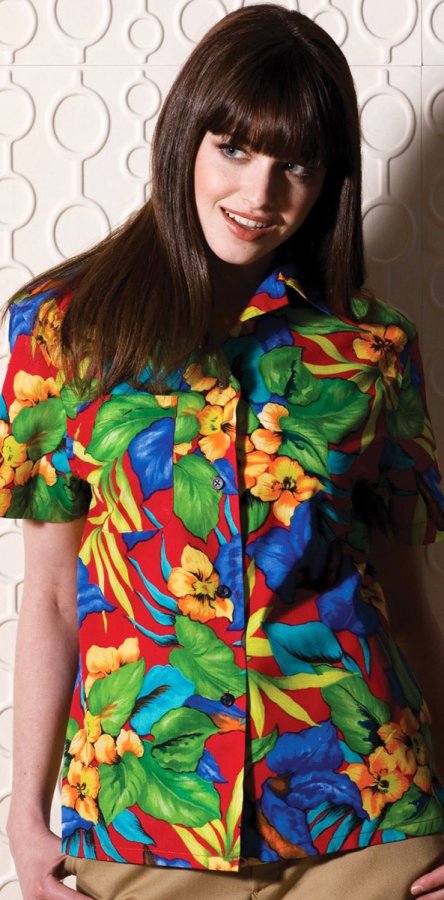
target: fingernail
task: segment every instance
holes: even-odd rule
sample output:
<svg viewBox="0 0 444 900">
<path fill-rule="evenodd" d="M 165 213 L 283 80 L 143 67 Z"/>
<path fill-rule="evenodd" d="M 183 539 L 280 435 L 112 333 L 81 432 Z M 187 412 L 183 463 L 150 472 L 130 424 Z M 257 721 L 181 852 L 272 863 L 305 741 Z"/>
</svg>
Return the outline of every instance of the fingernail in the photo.
<svg viewBox="0 0 444 900">
<path fill-rule="evenodd" d="M 422 892 L 424 889 L 423 885 L 420 884 L 420 883 L 416 883 L 411 886 L 410 890 L 411 894 L 416 895 Z"/>
</svg>

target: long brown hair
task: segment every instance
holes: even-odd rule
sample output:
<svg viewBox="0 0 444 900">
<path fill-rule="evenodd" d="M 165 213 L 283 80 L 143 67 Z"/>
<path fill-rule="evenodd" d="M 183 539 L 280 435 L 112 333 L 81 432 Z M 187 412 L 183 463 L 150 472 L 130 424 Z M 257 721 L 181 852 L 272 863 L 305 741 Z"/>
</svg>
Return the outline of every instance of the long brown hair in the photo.
<svg viewBox="0 0 444 900">
<path fill-rule="evenodd" d="M 303 260 L 309 275 L 323 289 L 332 310 L 347 310 L 351 294 L 361 286 L 364 278 L 361 210 L 361 179 L 359 120 L 352 76 L 342 53 L 329 35 L 306 16 L 272 4 L 245 7 L 226 16 L 204 36 L 187 60 L 166 99 L 158 119 L 152 145 L 152 195 L 148 202 L 121 227 L 88 251 L 53 268 L 45 277 L 75 288 L 62 328 L 63 349 L 71 369 L 77 373 L 87 345 L 91 364 L 88 375 L 95 374 L 104 393 L 123 380 L 137 377 L 149 361 L 157 383 L 179 366 L 190 353 L 204 346 L 211 313 L 211 287 L 207 251 L 194 200 L 194 167 L 197 151 L 206 132 L 230 135 L 234 143 L 248 144 L 254 151 L 299 162 L 322 162 L 328 170 L 322 193 L 299 231 L 279 251 Z"/>
</svg>

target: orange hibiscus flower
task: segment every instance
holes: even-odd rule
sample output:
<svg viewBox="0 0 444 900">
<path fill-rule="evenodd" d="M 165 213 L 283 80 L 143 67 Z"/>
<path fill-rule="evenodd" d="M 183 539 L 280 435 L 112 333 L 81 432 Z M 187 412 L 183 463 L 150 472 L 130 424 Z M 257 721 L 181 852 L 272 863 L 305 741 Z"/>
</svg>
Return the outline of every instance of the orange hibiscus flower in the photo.
<svg viewBox="0 0 444 900">
<path fill-rule="evenodd" d="M 86 663 L 88 670 L 88 675 L 85 682 L 85 692 L 87 696 L 93 684 L 98 678 L 102 678 L 119 668 L 124 664 L 137 661 L 140 656 L 140 650 L 138 638 L 127 638 L 118 648 L 114 647 L 101 647 L 93 644 L 88 650 L 86 656 Z"/>
<path fill-rule="evenodd" d="M 289 457 L 281 456 L 272 461 L 268 467 L 268 471 L 258 476 L 256 485 L 251 488 L 251 493 L 264 501 L 272 501 L 274 514 L 278 520 L 288 526 L 295 510 L 299 504 L 310 498 L 324 488 L 317 478 L 307 476 L 300 464 Z"/>
<path fill-rule="evenodd" d="M 427 764 L 429 759 L 429 752 L 424 738 L 420 731 L 420 724 L 410 709 L 406 708 L 401 715 L 400 723 L 392 722 L 384 723 L 378 730 L 378 734 L 384 742 L 384 747 L 394 758 L 398 769 L 405 774 L 414 776 L 413 780 L 416 785 L 424 791 L 429 792 L 431 785 L 431 777 L 430 770 Z"/>
<path fill-rule="evenodd" d="M 61 800 L 62 804 L 76 810 L 81 817 L 86 820 L 97 824 L 99 816 L 99 812 L 95 799 L 96 799 L 100 788 L 99 773 L 97 767 L 86 766 L 80 761 L 73 759 L 70 764 L 67 775 L 68 783 L 63 786 L 61 792 Z"/>
<path fill-rule="evenodd" d="M 52 397 L 59 397 L 59 392 L 56 386 L 55 380 L 51 377 L 46 379 L 38 375 L 33 375 L 21 370 L 16 373 L 14 380 L 14 389 L 15 399 L 11 405 L 9 410 L 10 420 L 12 421 L 24 407 L 31 407 L 43 402 Z"/>
<path fill-rule="evenodd" d="M 380 747 L 368 757 L 368 767 L 360 763 L 350 763 L 344 771 L 357 785 L 361 793 L 362 805 L 372 819 L 377 818 L 381 813 L 387 803 L 395 802 L 407 791 L 410 785 L 410 779 L 397 768 L 396 761 L 393 755 L 388 753 L 383 747 Z"/>
<path fill-rule="evenodd" d="M 282 429 L 280 425 L 280 419 L 284 416 L 289 416 L 288 409 L 284 406 L 277 403 L 267 403 L 258 415 L 258 419 L 263 427 L 255 429 L 251 435 L 251 439 L 256 450 L 263 451 L 270 454 L 276 453 L 281 445 L 282 441 Z"/>
<path fill-rule="evenodd" d="M 228 401 L 224 407 L 210 404 L 205 406 L 197 415 L 200 425 L 200 432 L 203 436 L 199 439 L 198 443 L 200 448 L 208 460 L 212 462 L 225 456 L 230 444 L 235 439 L 235 432 L 234 415 L 237 402 L 235 398 Z"/>
<path fill-rule="evenodd" d="M 190 545 L 186 545 L 181 556 L 181 566 L 172 568 L 168 580 L 168 588 L 178 599 L 178 607 L 184 615 L 188 615 L 190 619 L 204 623 L 211 619 L 223 617 L 232 621 L 233 603 L 229 598 L 230 592 L 229 588 L 219 583 L 219 576 L 206 554 Z"/>
<path fill-rule="evenodd" d="M 36 343 L 40 345 L 43 356 L 48 364 L 52 363 L 60 368 L 62 361 L 61 356 L 60 331 L 63 317 L 63 313 L 55 300 L 48 300 L 39 307 L 37 318 L 33 331 L 33 336 Z"/>
<path fill-rule="evenodd" d="M 406 333 L 396 325 L 383 326 L 377 325 L 366 325 L 359 338 L 353 340 L 353 348 L 358 358 L 369 360 L 377 364 L 383 375 L 387 377 L 394 377 L 396 373 L 396 357 L 403 351 L 408 339 Z"/>
<path fill-rule="evenodd" d="M 30 478 L 33 463 L 27 459 L 27 449 L 25 444 L 19 444 L 9 432 L 9 428 L 6 422 L 0 421 L 0 489 L 1 489 L 13 483 L 22 483 Z"/>
</svg>

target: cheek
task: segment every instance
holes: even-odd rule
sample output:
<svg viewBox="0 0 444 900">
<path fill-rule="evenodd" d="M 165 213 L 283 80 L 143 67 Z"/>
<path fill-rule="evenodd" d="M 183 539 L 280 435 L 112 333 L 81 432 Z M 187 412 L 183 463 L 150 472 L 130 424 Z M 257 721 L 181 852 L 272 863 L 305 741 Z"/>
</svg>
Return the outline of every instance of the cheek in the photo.
<svg viewBox="0 0 444 900">
<path fill-rule="evenodd" d="M 291 218 L 294 225 L 301 224 L 305 219 L 318 200 L 320 193 L 320 189 L 315 189 L 303 193 L 303 195 L 298 197 L 295 201 Z"/>
</svg>

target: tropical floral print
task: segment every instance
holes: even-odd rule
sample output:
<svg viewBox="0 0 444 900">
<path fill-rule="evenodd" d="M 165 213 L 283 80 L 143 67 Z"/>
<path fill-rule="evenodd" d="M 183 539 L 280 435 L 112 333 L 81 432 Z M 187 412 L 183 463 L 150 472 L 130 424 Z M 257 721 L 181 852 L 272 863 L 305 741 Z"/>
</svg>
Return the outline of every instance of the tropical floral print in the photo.
<svg viewBox="0 0 444 900">
<path fill-rule="evenodd" d="M 272 273 L 259 287 L 223 346 L 229 379 L 221 380 L 213 361 L 193 356 L 170 379 L 163 395 L 148 392 L 149 366 L 138 388 L 124 382 L 106 396 L 78 396 L 61 365 L 60 326 L 71 295 L 50 282 L 15 303 L 11 318 L 11 356 L 0 408 L 0 511 L 3 515 L 61 522 L 87 515 L 78 562 L 79 668 L 66 735 L 62 790 L 63 850 L 73 855 L 124 862 L 230 871 L 251 860 L 266 862 L 334 852 L 444 830 L 443 792 L 432 770 L 429 715 L 419 689 L 391 635 L 382 590 L 368 556 L 369 528 L 383 527 L 405 542 L 431 542 L 443 528 L 444 509 L 414 327 L 407 319 L 382 304 L 354 298 L 354 318 L 331 316 L 316 295 L 305 294 L 291 265 Z"/>
</svg>

